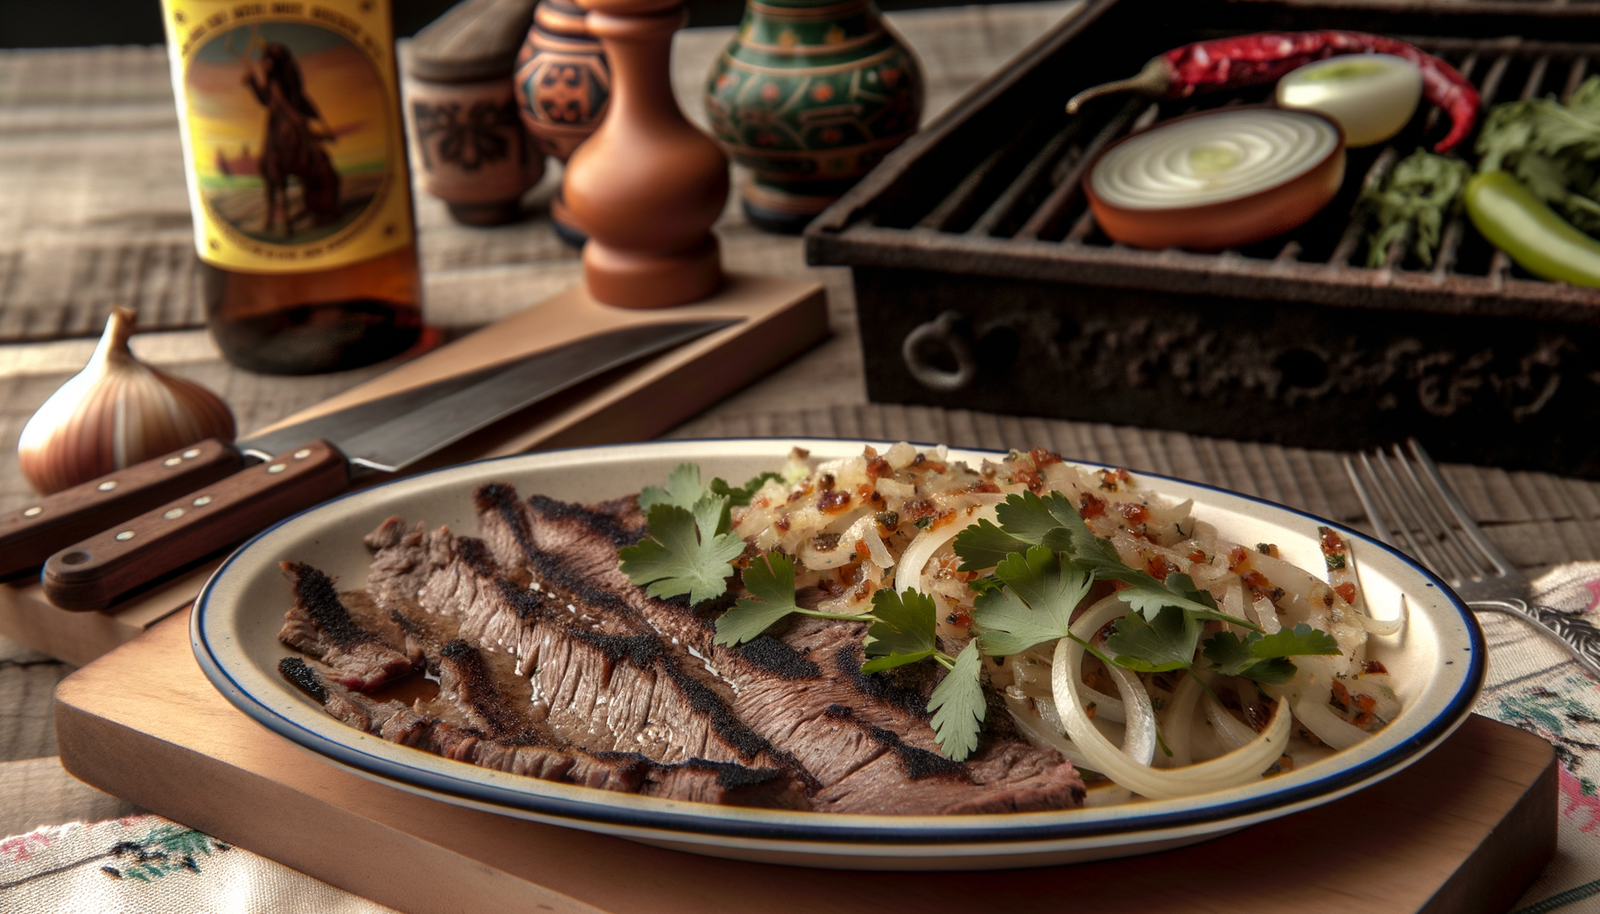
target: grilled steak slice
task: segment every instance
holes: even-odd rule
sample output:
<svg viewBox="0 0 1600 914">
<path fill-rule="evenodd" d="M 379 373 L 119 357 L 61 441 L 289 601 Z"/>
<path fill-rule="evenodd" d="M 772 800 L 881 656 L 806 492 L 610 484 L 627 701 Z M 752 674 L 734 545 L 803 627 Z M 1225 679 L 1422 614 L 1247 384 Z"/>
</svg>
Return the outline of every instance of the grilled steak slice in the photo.
<svg viewBox="0 0 1600 914">
<path fill-rule="evenodd" d="M 290 579 L 295 600 L 279 636 L 280 640 L 322 661 L 335 671 L 339 682 L 352 688 L 369 689 L 420 668 L 424 659 L 420 648 L 407 640 L 397 627 L 378 632 L 353 618 L 345 600 L 366 600 L 365 594 L 340 596 L 328 575 L 304 563 L 282 562 L 283 573 Z"/>
<path fill-rule="evenodd" d="M 584 593 L 566 590 L 536 577 L 526 586 L 506 577 L 482 541 L 441 532 L 420 537 L 406 536 L 380 552 L 367 582 L 375 595 L 416 593 L 421 609 L 460 621 L 460 637 L 478 644 L 503 648 L 517 660 L 517 672 L 531 675 L 531 705 L 539 725 L 556 737 L 591 751 L 637 751 L 664 763 L 696 758 L 787 770 L 804 779 L 804 770 L 742 724 L 705 680 L 709 674 L 684 669 L 692 659 L 622 611 L 595 605 Z M 428 567 L 427 578 L 415 589 L 414 568 Z M 400 583 L 388 570 L 399 570 Z"/>
<path fill-rule="evenodd" d="M 818 807 L 836 811 L 921 814 L 1081 806 L 1082 783 L 1073 767 L 1054 751 L 1035 747 L 1013 734 L 992 734 L 981 753 L 961 765 L 941 756 L 928 717 L 924 690 L 897 687 L 889 677 L 862 674 L 864 624 L 804 618 L 790 623 L 777 637 L 765 636 L 736 649 L 714 645 L 714 622 L 684 603 L 651 597 L 621 574 L 617 549 L 639 538 L 638 515 L 629 502 L 611 502 L 600 511 L 536 496 L 522 502 L 508 486 L 491 484 L 474 493 L 482 534 L 502 564 L 558 579 L 577 578 L 668 636 L 696 650 L 726 679 L 734 695 L 731 707 L 752 730 L 791 753 L 824 787 L 816 796 Z"/>
<path fill-rule="evenodd" d="M 640 791 L 642 795 L 725 805 L 796 810 L 811 810 L 812 802 L 803 783 L 789 772 L 770 768 L 752 768 L 733 763 L 691 759 L 675 765 L 653 764 Z"/>
<path fill-rule="evenodd" d="M 279 665 L 280 673 L 324 706 L 328 713 L 346 724 L 389 741 L 478 766 L 549 781 L 678 800 L 768 808 L 809 809 L 810 802 L 803 785 L 788 772 L 694 759 L 678 764 L 659 764 L 637 753 L 611 752 L 593 753 L 571 747 L 490 738 L 487 734 L 424 715 L 397 702 L 378 702 L 329 679 L 299 658 L 285 658 Z M 444 650 L 456 656 L 445 663 L 472 665 L 465 652 L 476 650 L 455 641 Z M 537 739 L 537 734 L 523 730 L 518 740 Z"/>
</svg>

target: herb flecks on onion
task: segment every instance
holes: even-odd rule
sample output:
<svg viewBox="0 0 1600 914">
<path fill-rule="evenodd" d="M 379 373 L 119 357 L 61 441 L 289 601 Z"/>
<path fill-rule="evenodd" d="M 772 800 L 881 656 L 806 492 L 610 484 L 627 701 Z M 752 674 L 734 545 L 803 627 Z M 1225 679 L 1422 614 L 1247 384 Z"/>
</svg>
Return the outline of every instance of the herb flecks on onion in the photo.
<svg viewBox="0 0 1600 914">
<path fill-rule="evenodd" d="M 1423 86 L 1421 70 L 1416 64 L 1399 56 L 1383 54 L 1336 57 L 1310 63 L 1287 74 L 1277 83 L 1276 98 L 1280 107 L 1315 111 L 1331 118 L 1344 130 L 1346 146 L 1355 148 L 1377 144 L 1393 137 L 1411 120 L 1421 98 Z"/>
<path fill-rule="evenodd" d="M 1232 108 L 1178 118 L 1115 143 L 1093 164 L 1084 185 L 1099 224 L 1116 241 L 1143 248 L 1181 247 L 1199 250 L 1217 250 L 1262 240 L 1301 225 L 1331 200 L 1343 175 L 1343 141 L 1335 122 L 1316 113 L 1263 108 Z"/>
</svg>

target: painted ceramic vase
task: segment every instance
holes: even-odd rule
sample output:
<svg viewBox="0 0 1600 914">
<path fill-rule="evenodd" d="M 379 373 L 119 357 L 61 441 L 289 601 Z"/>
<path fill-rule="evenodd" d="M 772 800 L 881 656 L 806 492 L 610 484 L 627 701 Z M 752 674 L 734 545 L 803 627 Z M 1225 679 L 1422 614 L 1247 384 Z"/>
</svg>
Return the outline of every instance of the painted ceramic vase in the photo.
<svg viewBox="0 0 1600 914">
<path fill-rule="evenodd" d="M 918 125 L 924 97 L 922 75 L 914 54 L 884 22 L 871 0 L 748 0 L 741 28 L 716 62 L 707 83 L 706 104 L 714 134 L 730 155 L 754 174 L 740 191 L 747 218 L 759 226 L 774 231 L 799 231 L 908 136 Z"/>
<path fill-rule="evenodd" d="M 597 129 L 609 107 L 612 92 L 610 67 L 601 44 L 585 25 L 585 10 L 570 0 L 542 0 L 536 8 L 534 22 L 517 57 L 514 85 L 522 121 L 539 149 L 565 163 L 579 146 Z M 570 243 L 580 245 L 586 240 L 560 193 L 551 203 L 551 217 L 558 233 Z"/>
</svg>

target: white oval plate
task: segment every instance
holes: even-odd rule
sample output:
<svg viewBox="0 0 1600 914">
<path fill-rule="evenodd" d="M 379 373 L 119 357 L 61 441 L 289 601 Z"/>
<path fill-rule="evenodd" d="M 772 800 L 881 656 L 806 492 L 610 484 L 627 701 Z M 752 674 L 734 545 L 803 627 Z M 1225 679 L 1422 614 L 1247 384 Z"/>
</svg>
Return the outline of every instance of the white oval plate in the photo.
<svg viewBox="0 0 1600 914">
<path fill-rule="evenodd" d="M 754 439 L 636 444 L 541 453 L 461 465 L 355 492 L 288 519 L 249 541 L 224 563 L 198 597 L 190 628 L 195 653 L 208 678 L 237 708 L 280 735 L 346 769 L 402 789 L 456 804 L 715 856 L 803 865 L 868 869 L 1003 868 L 1086 861 L 1177 847 L 1330 801 L 1400 771 L 1437 745 L 1466 718 L 1483 680 L 1486 654 L 1482 634 L 1471 614 L 1440 581 L 1405 555 L 1333 523 L 1348 540 L 1369 605 L 1377 618 L 1395 618 L 1404 602 L 1410 614 L 1403 635 L 1371 638 L 1369 653 L 1390 671 L 1404 710 L 1386 729 L 1355 748 L 1271 779 L 1200 797 L 1066 811 L 995 815 L 900 817 L 786 812 L 678 802 L 551 783 L 475 767 L 369 737 L 329 716 L 276 673 L 279 659 L 294 652 L 276 639 L 292 597 L 277 564 L 286 558 L 311 562 L 351 588 L 363 581 L 372 556 L 360 539 L 391 514 L 467 533 L 477 529 L 468 493 L 489 480 L 513 483 L 520 492 L 592 504 L 659 482 L 680 462 L 696 462 L 704 472 L 737 482 L 778 465 L 795 445 L 822 457 L 859 455 L 863 442 Z M 1143 487 L 1173 500 L 1193 499 L 1194 514 L 1237 543 L 1276 542 L 1285 559 L 1312 570 L 1322 567 L 1316 527 L 1328 522 L 1282 506 L 1211 487 L 1140 473 Z M 976 464 L 993 453 L 952 450 L 952 457 Z"/>
</svg>

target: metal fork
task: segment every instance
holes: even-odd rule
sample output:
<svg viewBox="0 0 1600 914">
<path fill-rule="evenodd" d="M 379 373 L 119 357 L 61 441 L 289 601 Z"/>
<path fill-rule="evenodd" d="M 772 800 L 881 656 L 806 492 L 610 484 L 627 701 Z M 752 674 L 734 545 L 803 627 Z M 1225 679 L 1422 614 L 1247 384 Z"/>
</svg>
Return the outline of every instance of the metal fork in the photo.
<svg viewBox="0 0 1600 914">
<path fill-rule="evenodd" d="M 1343 463 L 1366 513 L 1380 540 L 1409 553 L 1446 581 L 1474 612 L 1498 612 L 1522 617 L 1559 644 L 1592 672 L 1600 676 L 1600 629 L 1583 618 L 1550 607 L 1527 604 L 1532 584 L 1488 539 L 1441 476 L 1435 464 L 1415 439 L 1407 439 L 1405 448 L 1393 444 L 1387 453 L 1381 449 L 1345 457 Z"/>
</svg>

